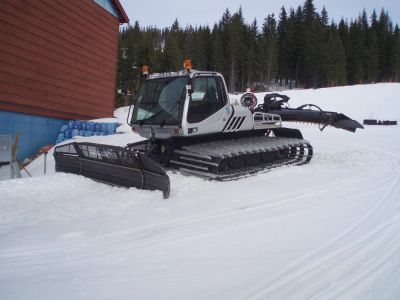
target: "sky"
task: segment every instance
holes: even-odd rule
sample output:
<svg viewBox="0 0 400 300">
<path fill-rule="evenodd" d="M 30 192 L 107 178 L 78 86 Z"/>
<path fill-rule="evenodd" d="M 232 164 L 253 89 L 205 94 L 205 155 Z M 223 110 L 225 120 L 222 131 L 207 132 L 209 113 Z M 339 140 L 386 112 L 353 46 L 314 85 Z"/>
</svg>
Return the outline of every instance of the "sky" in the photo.
<svg viewBox="0 0 400 300">
<path fill-rule="evenodd" d="M 251 23 L 256 17 L 259 27 L 263 22 L 264 18 L 269 14 L 273 14 L 278 18 L 281 7 L 284 6 L 288 12 L 290 7 L 296 8 L 304 3 L 304 0 L 204 0 L 197 1 L 167 0 L 144 0 L 140 1 L 130 0 L 120 0 L 130 20 L 131 26 L 137 20 L 141 26 L 155 26 L 159 28 L 170 27 L 176 17 L 183 28 L 187 25 L 208 25 L 211 27 L 219 20 L 227 7 L 232 13 L 237 11 L 241 5 L 246 22 Z M 364 7 L 369 17 L 375 7 L 378 15 L 383 6 L 388 11 L 393 23 L 400 24 L 400 0 L 383 0 L 379 1 L 365 0 L 313 0 L 317 10 L 319 13 L 324 6 L 328 12 L 328 16 L 338 22 L 342 17 L 349 20 L 357 17 Z"/>
</svg>

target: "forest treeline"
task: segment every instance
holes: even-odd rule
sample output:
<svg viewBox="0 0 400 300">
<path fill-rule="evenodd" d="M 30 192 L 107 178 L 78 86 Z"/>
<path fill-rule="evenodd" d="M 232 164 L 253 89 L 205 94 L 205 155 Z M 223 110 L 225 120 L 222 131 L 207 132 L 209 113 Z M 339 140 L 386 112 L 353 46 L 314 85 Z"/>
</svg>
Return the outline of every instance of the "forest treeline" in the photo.
<svg viewBox="0 0 400 300">
<path fill-rule="evenodd" d="M 139 84 L 139 67 L 147 64 L 151 72 L 164 72 L 181 70 L 183 59 L 191 58 L 194 69 L 219 71 L 224 75 L 230 92 L 244 91 L 247 87 L 267 90 L 271 84 L 298 87 L 314 88 L 363 83 L 400 81 L 400 33 L 399 26 L 392 23 L 388 13 L 383 8 L 378 15 L 375 9 L 369 17 L 364 9 L 358 17 L 349 21 L 342 19 L 337 23 L 330 21 L 325 7 L 318 13 L 312 0 L 306 0 L 303 5 L 287 11 L 283 6 L 278 17 L 270 13 L 259 27 L 255 19 L 250 25 L 245 22 L 241 8 L 233 14 L 227 9 L 220 20 L 211 28 L 207 26 L 189 26 L 182 28 L 177 20 L 168 28 L 142 27 L 137 23 L 120 31 L 120 47 L 117 71 L 117 89 L 124 94 L 117 95 L 117 103 L 126 102 L 127 98 L 134 97 Z"/>
</svg>

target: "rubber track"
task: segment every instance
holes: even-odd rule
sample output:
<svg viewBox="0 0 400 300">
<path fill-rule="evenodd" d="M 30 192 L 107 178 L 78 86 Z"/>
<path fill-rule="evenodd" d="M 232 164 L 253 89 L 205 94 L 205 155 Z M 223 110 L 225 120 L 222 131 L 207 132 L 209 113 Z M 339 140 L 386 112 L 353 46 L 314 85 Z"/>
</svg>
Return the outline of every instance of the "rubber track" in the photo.
<svg viewBox="0 0 400 300">
<path fill-rule="evenodd" d="M 259 136 L 232 140 L 224 140 L 183 146 L 179 149 L 174 150 L 174 157 L 169 161 L 170 165 L 184 172 L 192 173 L 197 175 L 225 181 L 228 180 L 234 180 L 269 170 L 284 165 L 288 165 L 292 164 L 299 165 L 307 163 L 311 160 L 313 153 L 312 147 L 307 140 L 292 138 Z M 273 159 L 266 162 L 261 160 L 254 165 L 245 165 L 239 168 L 222 167 L 223 164 L 227 165 L 228 161 L 234 159 L 250 159 L 254 156 L 269 154 L 273 155 Z"/>
</svg>

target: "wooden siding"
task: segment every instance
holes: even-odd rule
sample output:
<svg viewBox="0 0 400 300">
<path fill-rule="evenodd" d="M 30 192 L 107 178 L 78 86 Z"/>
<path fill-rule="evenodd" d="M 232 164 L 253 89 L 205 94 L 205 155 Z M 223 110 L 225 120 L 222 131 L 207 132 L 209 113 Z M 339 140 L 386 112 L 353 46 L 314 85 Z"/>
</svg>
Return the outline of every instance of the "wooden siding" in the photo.
<svg viewBox="0 0 400 300">
<path fill-rule="evenodd" d="M 0 13 L 0 110 L 5 110 L 58 118 L 73 119 L 86 119 L 112 116 L 115 102 L 115 88 L 118 42 L 119 20 L 93 1 L 89 0 L 70 1 L 60 0 L 1 0 Z"/>
</svg>

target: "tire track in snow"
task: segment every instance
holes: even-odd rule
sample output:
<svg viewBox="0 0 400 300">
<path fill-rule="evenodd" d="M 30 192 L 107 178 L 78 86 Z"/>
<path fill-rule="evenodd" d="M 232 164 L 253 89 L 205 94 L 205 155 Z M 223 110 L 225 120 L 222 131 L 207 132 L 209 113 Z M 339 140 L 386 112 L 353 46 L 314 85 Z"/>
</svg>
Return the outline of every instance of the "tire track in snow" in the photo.
<svg viewBox="0 0 400 300">
<path fill-rule="evenodd" d="M 286 275 L 278 285 L 272 285 L 256 294 L 251 295 L 249 299 L 350 299 L 354 299 L 351 297 L 343 297 L 349 292 L 357 292 L 356 286 L 363 284 L 367 278 L 385 266 L 385 263 L 398 254 L 400 250 L 400 237 L 396 234 L 400 229 L 398 222 L 400 215 L 399 213 L 387 221 L 381 224 L 376 229 L 360 239 L 354 241 L 345 247 L 332 252 L 316 260 L 311 260 L 306 267 L 300 267 L 290 275 Z M 317 282 L 321 277 L 325 277 L 325 282 Z M 330 281 L 326 282 L 327 277 Z"/>
<path fill-rule="evenodd" d="M 400 217 L 400 213 L 396 213 L 389 221 L 378 223 L 378 229 L 374 231 L 366 236 L 356 239 L 357 242 L 353 242 L 347 243 L 352 246 L 346 246 L 337 250 L 329 254 L 329 249 L 349 238 L 355 231 L 370 220 L 373 215 L 377 213 L 380 209 L 384 210 L 386 202 L 392 198 L 395 199 L 394 195 L 400 195 L 398 171 L 396 170 L 389 170 L 387 175 L 391 175 L 391 179 L 384 180 L 388 183 L 391 183 L 391 187 L 377 204 L 372 207 L 366 214 L 350 227 L 339 235 L 328 241 L 316 249 L 303 256 L 289 265 L 276 276 L 261 284 L 256 291 L 244 299 L 289 299 L 293 297 L 298 300 L 298 296 L 295 292 L 282 298 L 281 296 L 276 297 L 274 294 L 293 286 L 300 286 L 297 292 L 301 292 L 301 288 L 306 287 L 311 284 L 317 275 L 307 277 L 307 275 L 318 270 L 327 270 L 326 262 L 353 248 L 367 240 L 372 234 L 375 238 L 381 231 L 399 221 Z M 395 240 L 399 242 L 389 254 L 389 258 L 400 249 L 400 241 L 393 233 L 390 237 L 377 245 L 381 246 L 387 242 L 393 242 L 393 236 L 395 236 Z M 358 276 L 364 277 L 371 273 L 361 273 Z M 376 262 L 377 266 L 384 261 Z M 335 260 L 332 263 L 333 267 L 337 261 Z M 395 171 L 395 176 L 389 171 Z M 355 284 L 361 281 L 351 281 Z M 306 276 L 308 280 L 303 280 Z M 346 290 L 347 289 L 343 289 L 343 294 Z M 324 296 L 323 299 L 329 299 Z M 305 298 L 309 299 L 309 295 Z M 397 167 L 397 164 L 392 165 Z M 391 207 L 386 208 L 391 210 Z M 372 244 L 375 243 L 370 240 Z"/>
<path fill-rule="evenodd" d="M 358 264 L 351 263 L 359 267 L 353 270 L 344 273 L 340 281 L 343 284 L 339 286 L 334 286 L 324 289 L 312 298 L 319 299 L 323 296 L 326 300 L 342 298 L 347 294 L 354 293 L 354 288 L 365 284 L 366 281 L 385 268 L 386 264 L 397 256 L 397 264 L 400 268 L 400 260 L 397 255 L 400 253 L 400 222 L 400 205 L 394 206 L 395 212 L 393 216 L 379 224 L 376 229 L 368 233 L 366 236 L 361 238 L 359 243 L 354 243 L 356 249 L 351 249 L 337 254 L 342 256 L 344 260 L 351 262 L 355 259 L 351 255 L 357 249 Z M 400 195 L 400 179 L 398 176 L 392 187 L 384 197 L 388 199 L 393 196 Z M 336 258 L 332 263 L 332 268 L 335 268 Z M 359 258 L 361 252 L 363 256 Z"/>
<path fill-rule="evenodd" d="M 310 194 L 323 190 L 348 190 L 344 187 L 352 186 L 352 180 L 358 180 L 362 177 L 364 181 L 372 176 L 376 176 L 376 172 L 372 172 L 367 176 L 354 176 L 349 182 L 349 178 L 328 183 L 322 186 L 309 188 L 306 193 L 289 197 L 282 195 L 274 197 L 275 201 L 269 202 L 261 201 L 252 205 L 239 207 L 214 213 L 181 219 L 123 231 L 117 233 L 109 234 L 88 240 L 80 245 L 73 244 L 73 246 L 63 245 L 31 249 L 9 249 L 5 251 L 0 251 L 0 267 L 2 260 L 6 262 L 6 266 L 15 263 L 29 262 L 49 258 L 56 264 L 80 260 L 87 253 L 91 253 L 90 260 L 108 256 L 114 252 L 136 252 L 146 248 L 152 247 L 175 240 L 203 238 L 208 235 L 216 235 L 234 226 L 254 226 L 257 222 L 264 223 L 270 218 L 289 213 L 294 210 L 304 208 Z M 377 182 L 376 186 L 386 183 L 383 175 L 381 180 Z M 241 219 L 248 222 L 244 224 Z M 314 205 L 310 202 L 309 206 Z M 248 220 L 252 220 L 249 224 Z M 100 250 L 107 249 L 107 251 Z"/>
<path fill-rule="evenodd" d="M 352 248 L 350 247 L 341 253 L 337 253 L 336 256 L 331 258 L 330 265 L 330 270 L 334 270 L 337 265 L 337 259 L 341 258 L 341 264 L 348 262 L 359 267 L 347 272 L 342 272 L 343 276 L 338 283 L 327 288 L 321 290 L 310 299 L 342 299 L 348 294 L 357 292 L 356 288 L 363 285 L 370 280 L 377 279 L 373 274 L 377 274 L 380 270 L 384 269 L 386 265 L 392 258 L 397 257 L 400 252 L 400 237 L 398 233 L 400 230 L 400 214 L 397 214 L 387 221 L 381 224 L 375 231 L 371 233 Z M 400 261 L 398 260 L 398 266 L 400 266 Z M 352 297 L 346 297 L 348 300 Z M 357 263 L 353 263 L 356 259 Z M 353 254 L 356 250 L 356 255 Z"/>
<path fill-rule="evenodd" d="M 354 181 L 365 180 L 369 181 L 372 176 L 380 179 L 373 185 L 387 185 L 389 179 L 385 179 L 388 170 L 380 170 L 380 174 L 373 170 L 368 173 L 364 173 L 305 189 L 301 195 L 292 192 L 275 196 L 265 200 L 256 202 L 246 205 L 216 212 L 177 219 L 149 226 L 121 231 L 111 234 L 107 234 L 87 240 L 80 244 L 67 245 L 51 244 L 46 247 L 38 247 L 34 249 L 6 249 L 0 252 L 0 268 L 4 260 L 4 267 L 16 267 L 16 264 L 30 263 L 31 267 L 37 267 L 46 268 L 50 265 L 57 265 L 61 263 L 72 263 L 90 259 L 97 260 L 117 253 L 136 253 L 145 249 L 150 249 L 177 240 L 204 238 L 211 235 L 219 234 L 233 226 L 251 226 L 264 223 L 264 220 L 315 204 L 306 202 L 309 195 L 322 190 L 324 192 L 340 190 L 346 190 Z M 252 222 L 242 223 L 241 217 L 245 222 L 252 218 Z M 256 212 L 263 209 L 261 213 Z"/>
</svg>

